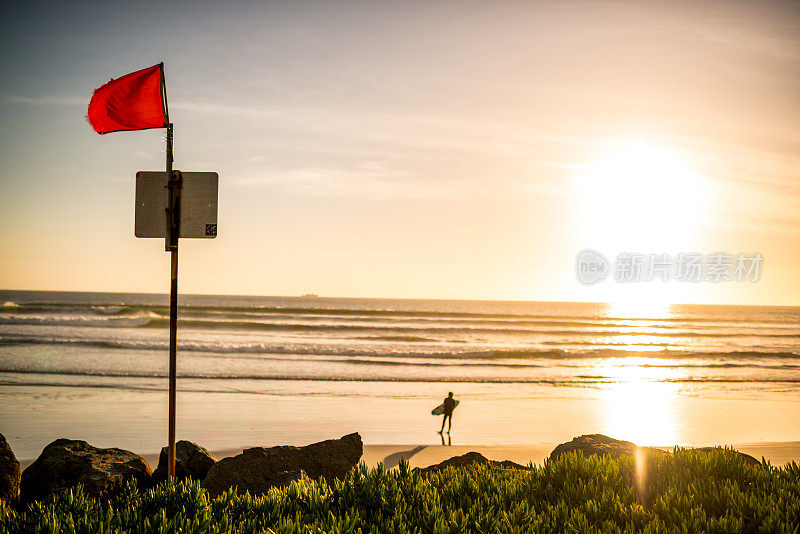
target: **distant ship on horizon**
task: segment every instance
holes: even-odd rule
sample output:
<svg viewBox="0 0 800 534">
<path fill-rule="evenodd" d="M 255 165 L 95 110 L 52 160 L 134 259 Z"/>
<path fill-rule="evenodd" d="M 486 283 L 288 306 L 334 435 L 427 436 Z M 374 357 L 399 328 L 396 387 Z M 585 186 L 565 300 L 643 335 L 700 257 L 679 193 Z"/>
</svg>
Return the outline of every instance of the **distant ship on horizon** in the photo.
<svg viewBox="0 0 800 534">
<path fill-rule="evenodd" d="M 319 295 L 315 293 L 305 293 L 307 294 L 302 294 L 301 297 L 310 298 L 315 298 L 319 297 Z"/>
</svg>

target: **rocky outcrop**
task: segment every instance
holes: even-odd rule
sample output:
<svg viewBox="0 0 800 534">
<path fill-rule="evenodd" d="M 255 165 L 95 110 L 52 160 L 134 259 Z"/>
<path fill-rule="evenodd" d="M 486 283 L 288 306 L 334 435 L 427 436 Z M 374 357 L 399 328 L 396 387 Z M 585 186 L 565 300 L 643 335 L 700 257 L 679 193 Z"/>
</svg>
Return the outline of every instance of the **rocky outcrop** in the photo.
<svg viewBox="0 0 800 534">
<path fill-rule="evenodd" d="M 175 475 L 177 479 L 191 478 L 202 481 L 206 476 L 210 468 L 216 461 L 213 455 L 206 449 L 190 441 L 181 440 L 176 443 L 176 452 Z M 168 447 L 163 447 L 159 457 L 159 462 L 157 467 L 153 474 L 153 481 L 156 483 L 166 480 L 168 473 L 168 457 L 169 451 Z"/>
<path fill-rule="evenodd" d="M 311 480 L 303 470 L 295 470 L 291 471 L 284 471 L 266 482 L 265 487 L 265 491 L 271 487 L 281 488 L 289 486 L 293 482 L 310 482 Z"/>
<path fill-rule="evenodd" d="M 0 433 L 0 500 L 4 500 L 7 502 L 11 502 L 15 501 L 19 494 L 21 474 L 20 465 L 4 436 Z"/>
<path fill-rule="evenodd" d="M 328 440 L 303 447 L 281 446 L 267 448 L 259 447 L 246 449 L 239 455 L 222 459 L 214 464 L 201 484 L 213 496 L 218 495 L 232 487 L 236 487 L 240 493 L 247 491 L 253 494 L 263 493 L 277 481 L 282 480 L 293 472 L 302 471 L 312 478 L 322 477 L 331 485 L 336 478 L 342 478 L 357 464 L 363 454 L 363 444 L 359 434 L 353 433 L 336 440 Z"/>
<path fill-rule="evenodd" d="M 119 490 L 131 479 L 135 479 L 141 485 L 148 485 L 152 474 L 150 468 L 144 459 L 129 451 L 116 448 L 96 448 L 84 441 L 64 439 L 59 439 L 46 446 L 39 458 L 22 472 L 20 498 L 24 502 L 40 499 L 82 483 L 87 494 L 93 496 L 108 496 Z"/>
<path fill-rule="evenodd" d="M 614 458 L 622 456 L 633 456 L 640 448 L 652 454 L 668 454 L 660 449 L 645 447 L 640 447 L 632 442 L 619 440 L 600 434 L 591 434 L 577 437 L 569 442 L 558 445 L 550 454 L 550 460 L 553 460 L 562 454 L 577 451 L 582 453 L 586 456 L 595 455 L 608 455 Z"/>
<path fill-rule="evenodd" d="M 737 455 L 743 460 L 747 463 L 753 465 L 760 466 L 761 462 L 754 457 L 748 454 L 738 451 L 734 449 L 728 449 Z M 699 448 L 691 449 L 690 450 L 703 453 L 708 453 L 715 450 L 725 450 L 720 447 L 703 447 Z"/>
<path fill-rule="evenodd" d="M 462 467 L 472 465 L 482 465 L 487 464 L 495 468 L 527 470 L 529 468 L 508 460 L 500 461 L 489 460 L 481 454 L 476 452 L 469 452 L 463 455 L 453 457 L 440 463 L 423 468 L 417 468 L 414 470 L 424 475 L 440 471 L 450 467 Z"/>
<path fill-rule="evenodd" d="M 562 454 L 575 451 L 579 451 L 587 456 L 595 454 L 600 455 L 608 455 L 615 458 L 622 456 L 631 456 L 642 450 L 650 454 L 664 455 L 669 453 L 660 449 L 649 447 L 641 447 L 631 442 L 616 439 L 600 434 L 578 436 L 569 442 L 558 445 L 550 454 L 550 459 L 553 460 Z M 750 455 L 732 449 L 731 450 L 747 463 L 754 465 L 762 465 L 759 461 Z M 702 447 L 685 450 L 707 453 L 719 449 L 719 447 Z"/>
</svg>

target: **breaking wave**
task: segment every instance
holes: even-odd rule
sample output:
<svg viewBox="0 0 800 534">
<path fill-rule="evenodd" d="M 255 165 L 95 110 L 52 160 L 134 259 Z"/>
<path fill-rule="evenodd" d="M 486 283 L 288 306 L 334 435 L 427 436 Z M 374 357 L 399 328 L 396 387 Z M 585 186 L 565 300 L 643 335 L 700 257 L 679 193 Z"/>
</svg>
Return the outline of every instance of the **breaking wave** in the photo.
<svg viewBox="0 0 800 534">
<path fill-rule="evenodd" d="M 545 349 L 541 348 L 509 349 L 493 349 L 469 351 L 415 350 L 377 350 L 368 346 L 327 345 L 319 346 L 304 344 L 283 344 L 264 342 L 215 342 L 183 341 L 179 340 L 178 348 L 182 351 L 224 354 L 289 354 L 324 355 L 375 356 L 393 358 L 430 358 L 446 360 L 467 360 L 474 359 L 489 360 L 500 359 L 521 360 L 534 359 L 557 360 L 600 358 L 635 358 L 684 359 L 711 358 L 718 360 L 728 358 L 754 360 L 766 358 L 779 359 L 800 359 L 800 353 L 781 351 L 729 351 L 707 352 L 667 350 L 622 351 L 611 348 L 584 350 Z M 103 340 L 59 337 L 38 337 L 4 334 L 0 336 L 0 346 L 17 344 L 74 345 L 114 349 L 147 350 L 164 350 L 165 340 L 108 339 Z"/>
<path fill-rule="evenodd" d="M 625 382 L 624 378 L 600 375 L 579 375 L 566 379 L 517 376 L 509 377 L 462 377 L 456 376 L 438 377 L 424 377 L 343 376 L 337 375 L 321 376 L 270 374 L 179 373 L 178 379 L 212 380 L 318 381 L 369 382 L 418 382 L 449 383 L 453 382 L 464 383 L 517 383 L 526 384 L 575 385 L 618 383 Z M 77 370 L 46 371 L 27 369 L 17 369 L 2 372 L 26 375 L 78 376 L 114 378 L 168 378 L 167 372 L 124 372 Z M 741 378 L 737 377 L 727 378 L 687 378 L 667 378 L 653 381 L 668 383 L 696 383 L 700 382 L 727 383 L 800 383 L 800 378 Z M 29 382 L 17 381 L 7 377 L 0 380 L 3 384 L 29 384 Z"/>
</svg>

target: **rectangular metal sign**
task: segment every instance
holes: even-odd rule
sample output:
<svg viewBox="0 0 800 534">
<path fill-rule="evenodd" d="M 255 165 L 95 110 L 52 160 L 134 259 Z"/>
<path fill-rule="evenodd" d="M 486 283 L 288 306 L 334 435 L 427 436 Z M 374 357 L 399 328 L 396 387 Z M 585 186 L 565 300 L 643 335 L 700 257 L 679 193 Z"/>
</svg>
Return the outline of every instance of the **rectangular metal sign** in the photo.
<svg viewBox="0 0 800 534">
<path fill-rule="evenodd" d="M 218 173 L 213 172 L 182 172 L 182 185 L 180 193 L 180 238 L 216 238 L 217 232 Z M 139 171 L 136 175 L 135 214 L 135 236 L 141 238 L 166 238 L 166 212 L 167 176 L 165 171 Z"/>
</svg>

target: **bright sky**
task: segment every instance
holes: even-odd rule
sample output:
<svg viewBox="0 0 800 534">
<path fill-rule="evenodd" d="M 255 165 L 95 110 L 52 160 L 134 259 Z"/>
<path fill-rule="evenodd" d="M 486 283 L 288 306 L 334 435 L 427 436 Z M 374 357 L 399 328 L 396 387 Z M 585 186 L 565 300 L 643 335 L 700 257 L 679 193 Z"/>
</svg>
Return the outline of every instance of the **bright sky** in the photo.
<svg viewBox="0 0 800 534">
<path fill-rule="evenodd" d="M 81 3 L 3 2 L 0 12 L 6 26 L 0 36 L 0 288 L 168 292 L 169 258 L 160 240 L 133 237 L 134 177 L 137 170 L 163 170 L 163 130 L 96 135 L 83 118 L 92 90 L 113 77 L 164 61 L 178 170 L 220 172 L 219 238 L 181 241 L 181 291 L 189 293 L 467 298 L 612 301 L 627 291 L 648 298 L 686 302 L 800 305 L 800 5 L 796 2 L 336 2 L 171 2 Z M 765 257 L 759 283 L 672 283 L 580 285 L 575 274 L 575 256 L 586 247 L 613 257 L 618 253 L 760 253 Z"/>
</svg>

